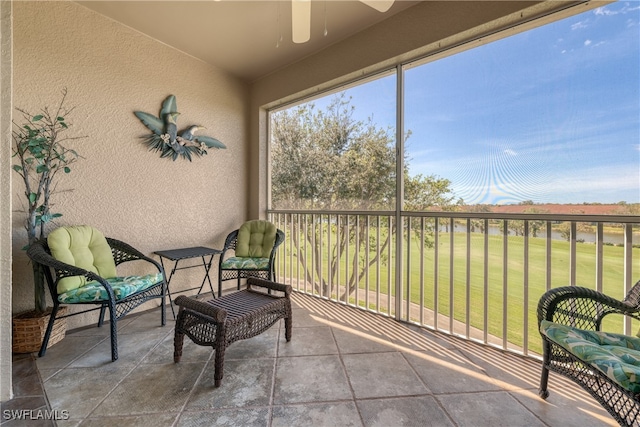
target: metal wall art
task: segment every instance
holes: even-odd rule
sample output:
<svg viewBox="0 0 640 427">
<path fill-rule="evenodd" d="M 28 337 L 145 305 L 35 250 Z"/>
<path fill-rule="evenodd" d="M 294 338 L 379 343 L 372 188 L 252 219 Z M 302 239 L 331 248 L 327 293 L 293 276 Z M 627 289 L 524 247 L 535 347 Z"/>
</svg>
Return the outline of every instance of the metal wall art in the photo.
<svg viewBox="0 0 640 427">
<path fill-rule="evenodd" d="M 161 158 L 170 157 L 175 161 L 180 156 L 192 161 L 192 156 L 201 156 L 207 154 L 207 150 L 211 148 L 222 149 L 226 149 L 226 146 L 218 140 L 208 136 L 200 135 L 196 135 L 196 132 L 205 128 L 200 125 L 191 125 L 178 133 L 177 120 L 180 114 L 177 110 L 177 105 L 175 95 L 169 95 L 163 102 L 159 117 L 157 117 L 151 114 L 139 111 L 134 112 L 137 118 L 153 133 L 142 136 L 150 150 L 161 152 Z"/>
</svg>

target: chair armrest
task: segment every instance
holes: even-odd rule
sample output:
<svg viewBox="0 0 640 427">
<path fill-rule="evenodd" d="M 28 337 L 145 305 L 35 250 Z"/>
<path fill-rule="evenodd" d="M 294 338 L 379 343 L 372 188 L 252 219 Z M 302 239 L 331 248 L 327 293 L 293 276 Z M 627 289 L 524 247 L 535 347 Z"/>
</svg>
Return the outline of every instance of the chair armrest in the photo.
<svg viewBox="0 0 640 427">
<path fill-rule="evenodd" d="M 545 320 L 572 326 L 580 329 L 593 330 L 600 330 L 601 323 L 604 316 L 615 313 L 638 318 L 639 309 L 627 301 L 620 301 L 594 290 L 576 286 L 568 286 L 551 289 L 543 294 L 539 301 L 537 310 L 538 326 Z"/>
<path fill-rule="evenodd" d="M 201 313 L 213 319 L 217 323 L 223 323 L 227 316 L 227 311 L 223 309 L 213 306 L 212 305 L 194 298 L 181 295 L 174 300 L 174 303 L 182 308 Z"/>
<path fill-rule="evenodd" d="M 252 277 L 247 279 L 247 289 L 249 289 L 253 286 L 257 286 L 273 290 L 280 291 L 284 293 L 286 298 L 289 298 L 292 291 L 292 286 L 283 284 L 258 278 Z"/>
</svg>

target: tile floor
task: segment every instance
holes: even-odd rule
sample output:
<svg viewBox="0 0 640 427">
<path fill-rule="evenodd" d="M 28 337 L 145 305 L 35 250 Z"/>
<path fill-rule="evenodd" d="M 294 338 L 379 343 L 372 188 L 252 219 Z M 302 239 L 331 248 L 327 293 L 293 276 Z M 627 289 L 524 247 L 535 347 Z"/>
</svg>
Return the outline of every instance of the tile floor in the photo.
<svg viewBox="0 0 640 427">
<path fill-rule="evenodd" d="M 41 420 L 22 421 L 2 419 L 2 427 L 27 426 L 266 426 L 564 426 L 600 426 L 617 424 L 600 406 L 577 386 L 552 373 L 548 401 L 538 399 L 539 362 L 455 338 L 402 324 L 383 317 L 300 294 L 294 294 L 293 337 L 290 343 L 285 342 L 282 321 L 260 336 L 230 345 L 225 356 L 224 377 L 220 388 L 213 388 L 212 351 L 208 348 L 196 346 L 186 338 L 182 362 L 173 364 L 173 319 L 161 328 L 159 310 L 126 317 L 119 322 L 119 361 L 110 362 L 108 328 L 85 328 L 69 332 L 63 341 L 50 348 L 43 359 L 30 355 L 14 356 L 14 400 L 2 403 L 2 410 L 28 409 L 53 411 L 59 418 L 56 422 Z"/>
</svg>

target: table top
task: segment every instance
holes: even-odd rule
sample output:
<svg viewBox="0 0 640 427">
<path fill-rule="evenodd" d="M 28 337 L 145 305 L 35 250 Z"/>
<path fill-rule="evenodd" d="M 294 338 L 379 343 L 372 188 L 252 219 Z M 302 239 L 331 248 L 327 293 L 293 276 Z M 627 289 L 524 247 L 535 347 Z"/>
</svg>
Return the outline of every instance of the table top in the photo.
<svg viewBox="0 0 640 427">
<path fill-rule="evenodd" d="M 191 247 L 187 248 L 164 250 L 156 251 L 154 253 L 161 257 L 167 258 L 171 260 L 178 260 L 182 259 L 198 257 L 210 255 L 214 255 L 222 253 L 222 250 L 200 246 L 195 247 Z"/>
</svg>

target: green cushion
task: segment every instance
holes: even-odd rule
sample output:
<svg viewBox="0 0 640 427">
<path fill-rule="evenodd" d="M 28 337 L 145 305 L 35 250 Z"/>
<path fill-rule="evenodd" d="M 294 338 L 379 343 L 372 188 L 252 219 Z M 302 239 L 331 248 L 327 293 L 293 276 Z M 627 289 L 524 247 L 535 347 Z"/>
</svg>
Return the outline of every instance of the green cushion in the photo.
<svg viewBox="0 0 640 427">
<path fill-rule="evenodd" d="M 111 249 L 104 236 L 99 230 L 89 226 L 68 226 L 58 228 L 50 233 L 47 239 L 49 248 L 53 257 L 60 261 L 95 273 L 104 278 L 116 277 L 116 268 Z M 83 276 L 73 276 L 60 279 L 57 286 L 57 293 L 61 294 L 85 285 L 87 279 Z"/>
<path fill-rule="evenodd" d="M 253 220 L 247 222 L 241 226 L 239 230 L 236 244 L 235 255 L 237 257 L 268 258 L 269 257 L 275 243 L 277 229 L 274 224 L 263 220 Z"/>
<path fill-rule="evenodd" d="M 163 277 L 162 273 L 158 272 L 159 273 L 140 276 L 114 277 L 106 279 L 113 289 L 116 300 L 122 299 L 132 294 L 146 289 L 162 281 Z M 108 299 L 107 293 L 104 287 L 98 282 L 94 281 L 90 281 L 83 286 L 58 295 L 58 300 L 62 303 L 75 303 L 97 301 L 103 301 Z"/>
<path fill-rule="evenodd" d="M 541 332 L 550 339 L 581 360 L 589 364 L 603 373 L 610 379 L 633 393 L 640 393 L 640 338 L 619 334 L 583 330 L 547 321 L 541 321 Z"/>
<path fill-rule="evenodd" d="M 269 265 L 269 258 L 235 257 L 231 257 L 223 261 L 222 265 L 222 269 L 228 269 L 251 270 L 267 270 Z"/>
</svg>

